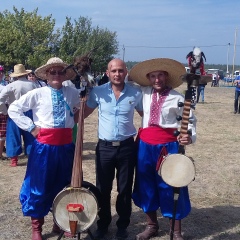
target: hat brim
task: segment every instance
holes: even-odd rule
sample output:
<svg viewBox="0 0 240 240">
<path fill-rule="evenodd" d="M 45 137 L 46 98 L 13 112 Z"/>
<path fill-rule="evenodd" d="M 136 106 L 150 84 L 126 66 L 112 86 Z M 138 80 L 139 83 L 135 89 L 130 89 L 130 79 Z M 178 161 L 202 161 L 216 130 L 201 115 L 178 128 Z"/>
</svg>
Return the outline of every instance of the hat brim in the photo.
<svg viewBox="0 0 240 240">
<path fill-rule="evenodd" d="M 68 66 L 68 64 L 64 63 L 52 63 L 50 64 L 46 64 L 40 67 L 35 70 L 35 75 L 39 78 L 43 80 L 47 80 L 47 74 L 46 72 L 49 68 L 54 67 L 62 67 L 64 68 Z M 64 76 L 64 80 L 73 80 L 76 75 L 75 71 L 72 69 L 70 68 L 66 70 L 66 74 Z"/>
<path fill-rule="evenodd" d="M 11 77 L 18 77 L 23 76 L 28 74 L 33 70 L 25 70 L 25 72 L 19 73 L 15 73 L 14 72 L 8 75 Z"/>
<path fill-rule="evenodd" d="M 147 60 L 137 64 L 130 70 L 129 75 L 129 79 L 137 83 L 142 86 L 150 86 L 151 84 L 148 78 L 147 79 L 147 74 L 148 74 L 155 71 L 164 71 L 168 72 L 168 79 L 166 83 L 167 86 L 170 87 L 175 88 L 179 86 L 183 83 L 181 78 L 186 72 L 185 67 L 179 62 L 175 60 L 166 58 L 156 58 L 158 59 L 153 59 Z"/>
</svg>

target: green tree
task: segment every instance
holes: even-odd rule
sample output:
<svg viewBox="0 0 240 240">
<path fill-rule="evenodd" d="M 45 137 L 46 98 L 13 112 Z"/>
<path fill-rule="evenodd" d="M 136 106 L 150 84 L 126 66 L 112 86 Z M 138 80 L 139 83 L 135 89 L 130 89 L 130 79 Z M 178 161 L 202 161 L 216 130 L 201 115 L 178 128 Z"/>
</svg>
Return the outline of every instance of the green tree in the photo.
<svg viewBox="0 0 240 240">
<path fill-rule="evenodd" d="M 49 56 L 54 55 L 57 49 L 57 39 L 59 39 L 59 31 L 53 33 L 55 22 L 51 15 L 46 17 L 42 17 L 38 15 L 38 9 L 36 9 L 32 12 L 25 12 L 23 8 L 19 11 L 14 6 L 13 8 L 14 13 L 12 13 L 7 10 L 0 14 L 0 62 L 9 68 L 18 63 L 24 64 L 29 68 L 35 68 L 39 66 L 49 58 Z"/>
<path fill-rule="evenodd" d="M 65 25 L 61 28 L 61 38 L 59 46 L 59 55 L 67 62 L 72 63 L 75 56 L 81 56 L 86 54 L 92 51 L 91 56 L 93 60 L 92 71 L 98 72 L 99 71 L 105 71 L 108 61 L 112 59 L 114 54 L 118 53 L 118 47 L 117 36 L 116 32 L 112 32 L 106 29 L 102 29 L 99 27 L 92 27 L 92 23 L 91 19 L 83 17 L 79 17 L 79 19 L 72 22 L 70 17 L 66 17 L 66 21 Z"/>
</svg>

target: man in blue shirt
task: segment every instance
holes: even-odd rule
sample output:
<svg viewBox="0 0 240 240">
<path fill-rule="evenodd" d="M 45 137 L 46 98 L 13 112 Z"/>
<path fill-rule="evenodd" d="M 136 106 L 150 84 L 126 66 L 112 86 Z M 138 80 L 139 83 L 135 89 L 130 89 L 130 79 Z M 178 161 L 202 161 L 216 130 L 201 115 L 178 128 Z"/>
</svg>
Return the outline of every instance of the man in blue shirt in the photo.
<svg viewBox="0 0 240 240">
<path fill-rule="evenodd" d="M 238 113 L 236 112 L 240 113 L 240 104 L 238 98 L 239 100 L 240 92 L 240 76 L 238 76 L 234 82 L 235 87 L 236 85 L 235 92 L 234 107 L 234 114 Z"/>
<path fill-rule="evenodd" d="M 107 75 L 109 78 L 109 82 L 100 86 L 95 87 L 91 92 L 88 99 L 85 110 L 85 118 L 95 110 L 98 106 L 98 136 L 99 140 L 96 149 L 96 184 L 102 195 L 100 202 L 99 220 L 97 221 L 98 228 L 95 235 L 95 239 L 102 238 L 108 231 L 108 227 L 112 220 L 111 211 L 111 191 L 116 169 L 117 186 L 118 194 L 116 204 L 116 210 L 119 216 L 116 224 L 118 229 L 116 236 L 118 239 L 127 238 L 128 234 L 126 230 L 130 222 L 131 210 L 131 198 L 134 169 L 136 158 L 136 152 L 133 138 L 136 134 L 136 130 L 133 124 L 134 110 L 136 109 L 142 117 L 142 94 L 140 88 L 129 84 L 125 84 L 124 80 L 127 74 L 127 69 L 125 63 L 119 59 L 113 59 L 108 63 Z"/>
</svg>

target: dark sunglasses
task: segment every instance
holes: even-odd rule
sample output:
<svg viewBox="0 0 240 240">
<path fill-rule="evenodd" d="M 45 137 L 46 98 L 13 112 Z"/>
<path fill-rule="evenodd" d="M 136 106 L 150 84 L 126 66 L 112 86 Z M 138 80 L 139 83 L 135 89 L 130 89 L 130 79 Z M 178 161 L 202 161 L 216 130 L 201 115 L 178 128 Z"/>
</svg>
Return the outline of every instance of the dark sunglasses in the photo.
<svg viewBox="0 0 240 240">
<path fill-rule="evenodd" d="M 52 70 L 48 72 L 50 73 L 48 74 L 53 75 L 58 75 L 62 76 L 65 75 L 65 71 L 60 71 Z"/>
</svg>

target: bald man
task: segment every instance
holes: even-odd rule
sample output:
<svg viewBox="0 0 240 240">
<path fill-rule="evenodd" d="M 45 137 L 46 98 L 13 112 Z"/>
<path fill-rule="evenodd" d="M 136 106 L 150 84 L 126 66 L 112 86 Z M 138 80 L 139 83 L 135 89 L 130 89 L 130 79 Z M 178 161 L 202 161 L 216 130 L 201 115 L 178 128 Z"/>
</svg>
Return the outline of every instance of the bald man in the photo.
<svg viewBox="0 0 240 240">
<path fill-rule="evenodd" d="M 127 74 L 127 69 L 125 63 L 120 59 L 114 59 L 109 62 L 106 73 L 109 79 L 109 82 L 100 86 L 94 87 L 89 96 L 85 110 L 85 117 L 91 114 L 98 107 L 98 136 L 99 140 L 96 149 L 96 184 L 102 195 L 100 202 L 99 220 L 97 222 L 98 228 L 95 234 L 96 239 L 104 237 L 108 231 L 108 227 L 112 220 L 111 211 L 111 192 L 116 170 L 117 187 L 118 193 L 116 204 L 116 210 L 119 216 L 116 224 L 118 229 L 116 233 L 117 239 L 128 238 L 127 228 L 130 222 L 131 210 L 131 199 L 133 179 L 136 155 L 134 140 L 136 134 L 136 130 L 133 123 L 134 112 L 135 108 L 141 117 L 142 115 L 142 94 L 140 88 L 125 83 L 124 81 Z"/>
</svg>

